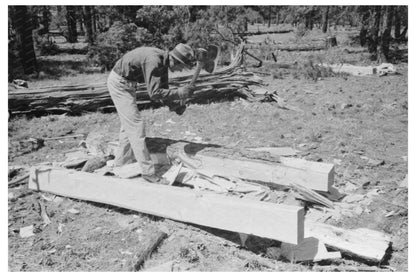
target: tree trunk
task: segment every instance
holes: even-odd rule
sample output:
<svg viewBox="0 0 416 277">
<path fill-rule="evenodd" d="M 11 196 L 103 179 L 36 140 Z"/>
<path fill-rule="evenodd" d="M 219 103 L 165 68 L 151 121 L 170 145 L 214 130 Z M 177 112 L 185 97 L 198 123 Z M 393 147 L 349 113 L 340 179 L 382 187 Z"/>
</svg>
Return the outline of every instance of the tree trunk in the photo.
<svg viewBox="0 0 416 277">
<path fill-rule="evenodd" d="M 93 33 L 97 33 L 97 27 L 96 16 L 96 12 L 94 8 L 92 6 L 91 14 L 92 12 L 92 21 Z"/>
<path fill-rule="evenodd" d="M 362 23 L 359 38 L 360 36 L 360 45 L 363 46 L 366 44 L 367 40 L 367 35 L 369 26 L 369 22 L 370 12 L 368 9 L 364 11 L 362 15 Z"/>
<path fill-rule="evenodd" d="M 380 49 L 379 54 L 379 60 L 384 61 L 388 61 L 389 59 L 389 49 L 391 38 L 391 33 L 393 22 L 394 12 L 395 8 L 393 6 L 389 6 L 386 8 L 385 19 L 384 30 L 382 34 Z"/>
<path fill-rule="evenodd" d="M 34 48 L 32 33 L 32 29 L 31 18 L 28 13 L 26 6 L 13 6 L 11 10 L 11 14 L 12 24 L 15 30 L 16 36 L 16 40 L 18 48 L 18 55 L 23 68 L 25 74 L 30 74 L 34 73 L 37 69 L 37 63 Z"/>
<path fill-rule="evenodd" d="M 268 17 L 268 27 L 269 29 L 271 25 L 272 11 L 272 6 L 269 6 L 268 12 L 269 10 Z"/>
<path fill-rule="evenodd" d="M 401 29 L 401 18 L 400 9 L 398 6 L 395 10 L 394 23 L 395 21 L 394 28 L 394 33 L 395 39 L 398 39 L 400 37 Z"/>
<path fill-rule="evenodd" d="M 379 32 L 381 16 L 381 6 L 377 6 L 376 5 L 375 10 L 373 17 L 374 17 L 373 23 L 368 40 L 368 49 L 371 54 L 376 57 L 377 55 L 377 47 L 379 43 Z"/>
<path fill-rule="evenodd" d="M 79 26 L 79 32 L 80 34 L 85 36 L 85 32 L 84 28 L 85 24 L 84 17 L 84 12 L 82 7 L 77 7 L 78 15 L 76 18 L 77 21 Z"/>
<path fill-rule="evenodd" d="M 68 36 L 67 39 L 69 43 L 73 43 L 77 42 L 77 38 L 76 19 L 75 6 L 66 6 L 66 16 L 68 32 L 67 35 Z"/>
<path fill-rule="evenodd" d="M 83 6 L 83 8 L 84 14 L 83 12 L 84 17 L 84 21 L 86 32 L 86 41 L 91 44 L 94 42 L 93 29 L 92 23 L 92 19 L 91 6 Z"/>
<path fill-rule="evenodd" d="M 330 6 L 327 6 L 325 9 L 323 21 L 323 24 L 322 29 L 323 33 L 326 33 L 328 29 L 328 22 L 329 12 Z"/>
<path fill-rule="evenodd" d="M 50 14 L 49 7 L 50 6 L 43 6 L 42 14 L 42 18 L 41 22 L 43 26 L 43 33 L 49 33 Z"/>
</svg>

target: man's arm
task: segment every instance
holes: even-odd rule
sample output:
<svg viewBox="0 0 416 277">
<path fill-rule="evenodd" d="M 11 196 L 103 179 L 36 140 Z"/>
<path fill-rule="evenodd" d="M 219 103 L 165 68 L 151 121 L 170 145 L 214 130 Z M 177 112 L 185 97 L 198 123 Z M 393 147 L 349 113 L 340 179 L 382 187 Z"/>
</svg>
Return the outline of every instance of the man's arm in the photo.
<svg viewBox="0 0 416 277">
<path fill-rule="evenodd" d="M 180 100 L 184 99 L 188 97 L 193 93 L 193 89 L 188 86 L 185 86 L 178 89 L 169 89 L 168 80 L 168 68 L 155 61 L 156 62 L 148 62 L 145 70 L 144 75 L 146 79 L 147 89 L 151 100 L 156 101 L 167 101 Z"/>
</svg>

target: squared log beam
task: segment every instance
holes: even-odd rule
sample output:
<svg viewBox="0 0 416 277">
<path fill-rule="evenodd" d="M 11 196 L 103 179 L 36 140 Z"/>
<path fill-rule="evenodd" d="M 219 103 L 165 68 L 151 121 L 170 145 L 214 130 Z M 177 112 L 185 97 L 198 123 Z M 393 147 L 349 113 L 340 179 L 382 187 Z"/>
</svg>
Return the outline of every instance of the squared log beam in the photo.
<svg viewBox="0 0 416 277">
<path fill-rule="evenodd" d="M 300 243 L 303 239 L 304 209 L 299 207 L 283 205 L 237 198 L 235 197 L 218 195 L 214 193 L 197 191 L 189 189 L 150 183 L 140 178 L 132 179 L 121 179 L 114 177 L 102 176 L 90 173 L 47 167 L 33 167 L 30 172 L 29 189 L 44 191 L 63 196 L 117 206 L 149 214 L 195 224 L 236 232 L 249 234 L 295 244 Z"/>
<path fill-rule="evenodd" d="M 264 161 L 244 159 L 239 160 L 205 155 L 197 154 L 189 158 L 194 158 L 199 166 L 198 169 L 202 169 L 221 176 L 230 176 L 254 181 L 258 181 L 282 185 L 289 186 L 293 183 L 299 184 L 310 189 L 326 192 L 330 190 L 334 182 L 334 165 L 325 163 L 315 162 L 305 160 L 297 158 L 292 158 L 280 157 L 280 163 L 276 163 Z"/>
</svg>

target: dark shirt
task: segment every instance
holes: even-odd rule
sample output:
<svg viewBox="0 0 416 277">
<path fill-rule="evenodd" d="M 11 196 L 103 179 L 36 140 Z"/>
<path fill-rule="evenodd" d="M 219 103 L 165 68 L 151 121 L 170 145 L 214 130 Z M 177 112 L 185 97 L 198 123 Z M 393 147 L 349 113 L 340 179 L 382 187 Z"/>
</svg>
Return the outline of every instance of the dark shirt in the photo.
<svg viewBox="0 0 416 277">
<path fill-rule="evenodd" d="M 153 100 L 161 100 L 174 94 L 174 90 L 169 90 L 168 81 L 168 76 L 169 58 L 168 51 L 164 51 L 160 49 L 152 47 L 139 47 L 125 54 L 118 60 L 112 70 L 119 75 L 132 82 L 145 83 L 150 97 Z"/>
</svg>

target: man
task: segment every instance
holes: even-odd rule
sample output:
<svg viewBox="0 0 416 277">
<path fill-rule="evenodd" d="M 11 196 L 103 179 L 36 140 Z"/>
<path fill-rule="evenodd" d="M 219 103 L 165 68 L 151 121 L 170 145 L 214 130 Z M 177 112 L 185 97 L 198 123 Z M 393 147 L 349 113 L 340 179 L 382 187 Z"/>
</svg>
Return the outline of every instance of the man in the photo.
<svg viewBox="0 0 416 277">
<path fill-rule="evenodd" d="M 155 170 L 154 165 L 150 158 L 149 152 L 145 142 L 145 123 L 141 116 L 136 103 L 136 89 L 137 83 L 145 83 L 151 100 L 158 101 L 167 101 L 168 103 L 174 100 L 182 100 L 192 95 L 194 88 L 189 86 L 185 86 L 178 89 L 169 89 L 168 82 L 168 68 L 172 71 L 180 71 L 186 68 L 191 68 L 194 60 L 194 53 L 191 47 L 185 44 L 179 44 L 171 51 L 164 51 L 157 48 L 149 47 L 139 47 L 127 53 L 117 61 L 108 78 L 107 83 L 110 95 L 115 106 L 121 122 L 121 126 L 119 136 L 119 146 L 115 154 L 114 166 L 121 166 L 138 161 L 143 178 L 151 182 L 159 182 L 160 178 L 155 175 Z"/>
</svg>

